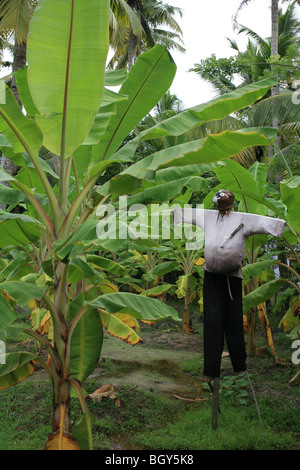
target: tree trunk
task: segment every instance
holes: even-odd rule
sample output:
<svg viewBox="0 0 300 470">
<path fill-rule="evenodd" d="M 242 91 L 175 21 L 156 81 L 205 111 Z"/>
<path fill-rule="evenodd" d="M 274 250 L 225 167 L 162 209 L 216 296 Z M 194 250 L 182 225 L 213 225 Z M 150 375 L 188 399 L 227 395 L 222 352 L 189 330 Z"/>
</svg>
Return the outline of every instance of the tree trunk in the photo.
<svg viewBox="0 0 300 470">
<path fill-rule="evenodd" d="M 130 33 L 128 45 L 128 70 L 130 70 L 133 64 L 133 60 L 134 50 L 133 52 L 134 46 L 134 39 L 133 32 L 131 29 Z"/>
<path fill-rule="evenodd" d="M 20 43 L 22 44 L 15 43 L 14 50 L 14 58 L 12 70 L 14 72 L 26 66 L 26 62 L 27 42 Z M 12 79 L 12 84 L 11 88 L 14 95 L 20 106 L 21 107 L 23 106 L 22 105 L 17 87 L 16 82 L 14 76 Z"/>
<path fill-rule="evenodd" d="M 252 307 L 248 312 L 247 315 L 247 319 L 248 329 L 247 336 L 246 353 L 248 357 L 255 357 L 256 353 L 256 326 L 255 311 Z"/>
<path fill-rule="evenodd" d="M 15 44 L 14 49 L 14 59 L 12 68 L 13 72 L 18 70 L 26 65 L 26 55 L 27 45 L 25 41 L 21 44 Z M 7 157 L 2 153 L 1 162 L 1 167 L 10 175 L 14 175 L 16 172 L 16 167 L 14 163 Z M 12 80 L 11 89 L 18 103 L 22 108 L 22 105 L 16 83 L 15 77 L 13 75 Z M 6 210 L 6 205 L 1 203 L 0 207 L 2 210 Z M 8 186 L 10 185 L 6 182 L 1 183 Z"/>
<path fill-rule="evenodd" d="M 278 8 L 279 0 L 272 0 L 271 7 L 272 22 L 271 33 L 271 57 L 275 58 L 278 54 Z M 280 117 L 278 113 L 273 120 L 272 126 L 275 128 L 280 129 Z M 271 88 L 271 95 L 274 96 L 279 93 L 279 85 L 275 85 L 275 86 Z M 280 148 L 281 146 L 281 141 L 280 136 L 277 136 L 275 142 L 277 147 Z M 271 71 L 274 69 L 271 67 Z"/>
</svg>

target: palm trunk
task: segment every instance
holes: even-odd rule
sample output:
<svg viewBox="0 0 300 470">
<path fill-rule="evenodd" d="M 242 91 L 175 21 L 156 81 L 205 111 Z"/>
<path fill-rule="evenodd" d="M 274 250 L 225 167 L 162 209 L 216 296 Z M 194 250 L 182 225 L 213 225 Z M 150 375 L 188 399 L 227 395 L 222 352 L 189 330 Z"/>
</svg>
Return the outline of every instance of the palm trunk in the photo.
<svg viewBox="0 0 300 470">
<path fill-rule="evenodd" d="M 133 64 L 134 48 L 134 38 L 133 33 L 131 30 L 130 33 L 128 45 L 128 70 L 130 70 Z"/>
<path fill-rule="evenodd" d="M 18 70 L 26 65 L 26 54 L 27 46 L 26 41 L 20 44 L 16 43 L 14 49 L 14 59 L 12 68 L 14 72 Z M 1 162 L 1 167 L 10 175 L 14 175 L 16 172 L 16 167 L 14 163 L 7 157 L 2 153 Z M 21 108 L 22 106 L 14 75 L 12 78 L 11 89 Z M 6 204 L 1 204 L 0 207 L 2 210 L 6 210 Z M 3 182 L 4 185 L 9 186 L 8 182 Z"/>
<path fill-rule="evenodd" d="M 13 68 L 12 66 L 13 72 L 14 72 L 26 66 L 26 60 L 27 44 L 28 43 L 24 42 L 20 44 L 16 43 L 14 47 L 14 57 Z M 23 106 L 22 105 L 19 94 L 16 84 L 15 78 L 13 76 L 12 78 L 12 83 L 11 88 L 14 95 L 20 106 L 21 107 Z"/>
<path fill-rule="evenodd" d="M 272 19 L 271 42 L 271 57 L 275 58 L 278 54 L 278 6 L 279 0 L 272 0 L 271 11 Z M 280 127 L 280 117 L 278 113 L 273 120 L 272 127 L 279 129 Z M 274 96 L 279 93 L 279 85 L 275 85 L 271 90 L 271 95 Z M 277 136 L 276 141 L 276 145 L 279 149 L 281 146 L 281 141 L 280 136 Z M 271 71 L 274 69 L 271 67 Z"/>
</svg>

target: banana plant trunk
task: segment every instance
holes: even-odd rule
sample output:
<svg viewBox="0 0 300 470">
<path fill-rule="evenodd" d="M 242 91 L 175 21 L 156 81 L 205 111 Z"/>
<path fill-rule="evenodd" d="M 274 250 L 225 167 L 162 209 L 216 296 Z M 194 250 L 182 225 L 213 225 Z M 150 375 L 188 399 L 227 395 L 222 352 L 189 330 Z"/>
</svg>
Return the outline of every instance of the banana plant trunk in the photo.
<svg viewBox="0 0 300 470">
<path fill-rule="evenodd" d="M 188 281 L 188 286 L 184 300 L 183 320 L 183 324 L 182 328 L 183 332 L 187 333 L 191 333 L 192 332 L 191 327 L 192 329 L 192 324 L 190 316 L 190 281 Z"/>
<path fill-rule="evenodd" d="M 248 324 L 247 334 L 246 353 L 248 357 L 255 357 L 256 353 L 256 312 L 254 308 L 250 308 L 248 312 L 247 313 L 247 326 Z M 255 283 L 253 279 L 252 278 L 247 287 L 249 292 L 251 292 L 256 289 L 255 288 Z"/>
<path fill-rule="evenodd" d="M 55 265 L 54 300 L 54 305 L 57 319 L 53 326 L 54 353 L 57 360 L 52 364 L 53 378 L 53 412 L 52 435 L 60 434 L 61 439 L 70 436 L 71 430 L 70 405 L 71 388 L 70 375 L 70 357 L 68 353 L 68 338 L 69 334 L 68 327 L 68 312 L 67 293 L 68 265 L 60 262 Z"/>
<path fill-rule="evenodd" d="M 255 345 L 256 343 L 256 331 L 255 333 L 256 327 L 255 310 L 252 308 L 248 311 L 247 316 L 247 321 L 248 329 L 247 334 L 246 353 L 248 357 L 255 357 L 256 353 Z"/>
</svg>

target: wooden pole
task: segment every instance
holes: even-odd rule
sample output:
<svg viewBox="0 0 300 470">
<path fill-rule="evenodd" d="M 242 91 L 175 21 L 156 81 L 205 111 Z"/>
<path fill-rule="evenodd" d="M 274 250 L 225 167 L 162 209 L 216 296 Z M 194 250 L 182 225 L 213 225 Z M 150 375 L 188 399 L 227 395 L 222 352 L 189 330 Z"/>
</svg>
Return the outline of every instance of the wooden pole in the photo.
<svg viewBox="0 0 300 470">
<path fill-rule="evenodd" d="M 217 376 L 214 380 L 213 388 L 213 392 L 212 411 L 212 429 L 215 430 L 217 429 L 218 421 L 219 404 L 219 394 L 220 384 L 220 380 Z"/>
</svg>

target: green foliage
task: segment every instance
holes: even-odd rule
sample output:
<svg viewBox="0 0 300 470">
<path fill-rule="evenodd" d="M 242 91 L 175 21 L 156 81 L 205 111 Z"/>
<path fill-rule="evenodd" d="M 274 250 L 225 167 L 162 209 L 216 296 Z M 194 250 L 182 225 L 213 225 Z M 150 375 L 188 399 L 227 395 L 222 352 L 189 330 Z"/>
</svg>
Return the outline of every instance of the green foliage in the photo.
<svg viewBox="0 0 300 470">
<path fill-rule="evenodd" d="M 236 402 L 242 405 L 247 405 L 246 397 L 248 397 L 249 393 L 248 391 L 249 387 L 249 382 L 245 375 L 240 375 L 238 376 L 224 376 L 222 383 L 222 388 L 224 388 L 224 396 L 232 396 Z M 249 376 L 251 379 L 251 374 Z"/>
<path fill-rule="evenodd" d="M 86 379 L 97 363 L 102 345 L 102 325 L 109 329 L 109 318 L 117 328 L 121 320 L 116 316 L 126 314 L 137 327 L 135 320 L 157 321 L 167 318 L 179 321 L 176 310 L 148 295 L 157 295 L 158 291 L 138 294 L 120 291 L 117 276 L 124 276 L 125 269 L 117 256 L 128 247 L 128 239 L 103 239 L 98 238 L 99 207 L 108 202 L 115 206 L 119 220 L 123 213 L 117 206 L 117 197 L 124 194 L 140 198 L 144 190 L 149 189 L 146 202 L 175 197 L 183 187 L 190 191 L 197 186 L 202 170 L 199 166 L 229 159 L 248 146 L 268 146 L 276 136 L 274 130 L 266 127 L 224 132 L 164 149 L 132 164 L 139 142 L 160 137 L 179 137 L 201 124 L 221 119 L 250 105 L 264 96 L 275 82 L 273 78 L 267 79 L 187 110 L 155 125 L 131 139 L 126 138 L 168 91 L 176 71 L 174 61 L 165 47 L 158 45 L 139 57 L 129 73 L 116 71 L 105 74 L 109 31 L 109 1 L 41 0 L 31 22 L 28 44 L 28 67 L 18 75 L 18 85 L 28 116 L 24 115 L 10 90 L 6 88 L 6 103 L 0 103 L 1 148 L 22 168 L 14 179 L 1 170 L 1 181 L 7 181 L 14 192 L 14 204 L 21 203 L 23 214 L 17 214 L 6 211 L 0 214 L 0 225 L 3 229 L 2 247 L 6 249 L 4 256 L 5 278 L 1 279 L 0 288 L 8 305 L 31 308 L 31 322 L 25 332 L 42 346 L 50 357 L 49 363 L 39 360 L 53 382 L 53 421 L 49 444 L 59 447 L 74 442 L 70 437 L 71 427 L 69 403 L 72 384 L 82 407 L 83 417 L 76 434 L 82 437 L 84 427 L 90 439 L 83 445 L 91 447 L 91 425 L 80 382 Z M 0 370 L 1 387 L 32 374 L 36 357 L 29 358 L 28 353 L 15 353 Z M 283 198 L 289 206 L 287 219 L 293 225 L 295 215 L 290 196 L 296 187 L 291 180 L 283 189 Z M 24 259 L 17 260 L 9 253 L 12 245 L 24 251 L 29 271 L 23 272 Z M 120 164 L 120 172 L 104 182 L 99 179 L 110 166 Z M 14 319 L 10 308 L 6 306 L 0 328 L 6 329 Z M 59 165 L 59 176 L 50 164 L 40 157 L 47 151 Z M 126 341 L 133 330 L 124 320 L 120 337 Z M 178 170 L 185 180 L 176 191 L 173 183 L 178 180 Z M 9 195 L 2 187 L 1 197 L 7 202 Z M 149 270 L 146 275 L 159 277 L 159 273 Z M 120 86 L 117 94 L 106 87 Z M 263 197 L 256 190 L 254 197 Z M 16 272 L 17 263 L 23 268 Z M 112 327 L 112 335 L 119 335 Z M 244 194 L 243 199 L 252 197 Z"/>
</svg>

